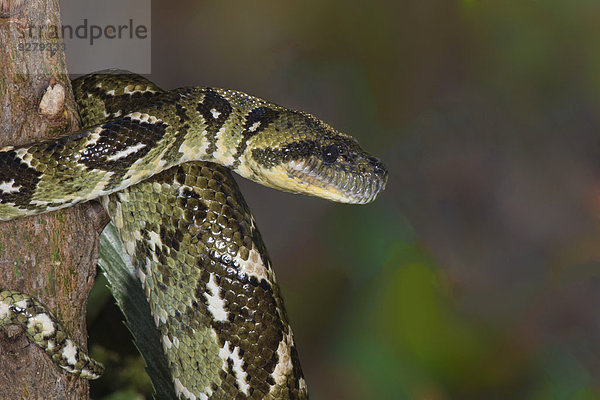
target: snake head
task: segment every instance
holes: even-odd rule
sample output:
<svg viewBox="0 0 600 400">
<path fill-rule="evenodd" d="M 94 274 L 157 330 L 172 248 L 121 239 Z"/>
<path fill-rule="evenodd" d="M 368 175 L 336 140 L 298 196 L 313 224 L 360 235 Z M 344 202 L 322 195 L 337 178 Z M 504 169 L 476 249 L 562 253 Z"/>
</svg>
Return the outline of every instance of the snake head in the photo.
<svg viewBox="0 0 600 400">
<path fill-rule="evenodd" d="M 349 136 L 337 131 L 327 124 L 309 114 L 287 109 L 278 109 L 276 115 L 261 132 L 249 140 L 246 159 L 252 170 L 253 179 L 265 185 L 286 191 L 311 195 L 339 202 L 361 204 L 372 202 L 385 187 L 387 180 L 387 169 L 379 160 L 361 149 L 356 140 Z"/>
</svg>

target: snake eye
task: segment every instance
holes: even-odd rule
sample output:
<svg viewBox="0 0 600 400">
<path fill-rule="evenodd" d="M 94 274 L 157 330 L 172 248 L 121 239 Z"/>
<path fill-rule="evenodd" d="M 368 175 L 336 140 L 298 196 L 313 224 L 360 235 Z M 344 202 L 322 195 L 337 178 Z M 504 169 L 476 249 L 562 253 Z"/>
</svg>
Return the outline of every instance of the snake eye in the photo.
<svg viewBox="0 0 600 400">
<path fill-rule="evenodd" d="M 324 162 L 329 164 L 335 162 L 337 159 L 339 155 L 339 148 L 334 144 L 333 144 L 326 147 L 322 149 L 322 155 Z"/>
</svg>

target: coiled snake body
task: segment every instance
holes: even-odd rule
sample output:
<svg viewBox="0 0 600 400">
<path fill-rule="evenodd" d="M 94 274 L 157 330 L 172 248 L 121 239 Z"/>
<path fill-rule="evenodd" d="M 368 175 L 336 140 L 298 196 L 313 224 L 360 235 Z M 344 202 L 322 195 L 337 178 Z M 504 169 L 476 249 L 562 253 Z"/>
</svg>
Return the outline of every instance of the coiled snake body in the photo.
<svg viewBox="0 0 600 400">
<path fill-rule="evenodd" d="M 176 89 L 165 92 L 141 76 L 115 72 L 93 74 L 74 80 L 73 86 L 84 124 L 90 128 L 68 136 L 23 147 L 0 149 L 0 220 L 6 220 L 50 211 L 99 197 L 116 226 L 143 285 L 162 339 L 177 396 L 186 399 L 216 399 L 249 398 L 293 399 L 308 397 L 291 331 L 276 280 L 258 230 L 229 170 L 267 186 L 348 203 L 369 203 L 385 186 L 388 174 L 380 161 L 361 150 L 355 140 L 308 114 L 280 107 L 240 92 L 202 87 Z M 21 323 L 32 341 L 41 346 L 60 367 L 89 379 L 99 377 L 103 368 L 79 349 L 45 308 L 31 297 L 5 289 L 0 292 L 0 324 Z"/>
</svg>

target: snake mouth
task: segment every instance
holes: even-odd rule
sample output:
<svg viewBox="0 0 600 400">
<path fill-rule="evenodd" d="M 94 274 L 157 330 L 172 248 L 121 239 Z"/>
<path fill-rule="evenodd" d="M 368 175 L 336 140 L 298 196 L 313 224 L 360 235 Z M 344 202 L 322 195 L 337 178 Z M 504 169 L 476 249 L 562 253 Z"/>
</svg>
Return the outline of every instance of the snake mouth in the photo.
<svg viewBox="0 0 600 400">
<path fill-rule="evenodd" d="M 381 162 L 374 158 L 370 159 L 370 168 L 353 171 L 346 167 L 326 163 L 315 157 L 310 157 L 306 159 L 294 160 L 287 163 L 285 169 L 290 177 L 305 187 L 306 192 L 338 202 L 356 204 L 365 204 L 374 200 L 380 192 L 384 190 L 387 182 L 387 171 Z"/>
</svg>

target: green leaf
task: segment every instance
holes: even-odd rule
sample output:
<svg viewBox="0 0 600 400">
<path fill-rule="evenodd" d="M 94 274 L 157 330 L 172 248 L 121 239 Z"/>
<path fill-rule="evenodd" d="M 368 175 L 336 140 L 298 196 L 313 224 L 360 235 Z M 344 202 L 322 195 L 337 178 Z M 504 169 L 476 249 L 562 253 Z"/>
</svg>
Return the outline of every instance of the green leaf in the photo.
<svg viewBox="0 0 600 400">
<path fill-rule="evenodd" d="M 162 349 L 159 333 L 152 318 L 149 305 L 140 282 L 135 274 L 135 270 L 129 258 L 124 249 L 115 227 L 111 222 L 104 230 L 100 238 L 99 259 L 99 265 L 103 271 L 109 283 L 109 287 L 115 299 L 125 318 L 126 325 L 132 333 L 137 347 L 147 363 L 146 369 L 152 381 L 157 399 L 177 399 L 174 390 L 170 373 L 167 367 L 168 363 Z"/>
</svg>

